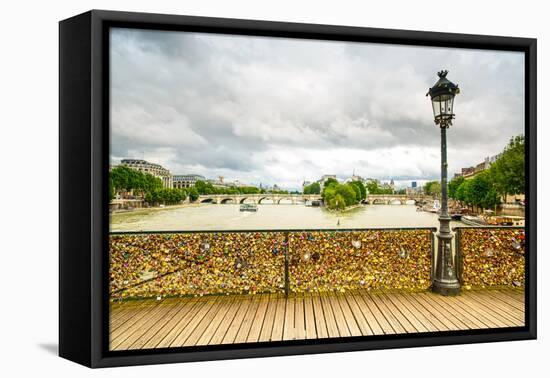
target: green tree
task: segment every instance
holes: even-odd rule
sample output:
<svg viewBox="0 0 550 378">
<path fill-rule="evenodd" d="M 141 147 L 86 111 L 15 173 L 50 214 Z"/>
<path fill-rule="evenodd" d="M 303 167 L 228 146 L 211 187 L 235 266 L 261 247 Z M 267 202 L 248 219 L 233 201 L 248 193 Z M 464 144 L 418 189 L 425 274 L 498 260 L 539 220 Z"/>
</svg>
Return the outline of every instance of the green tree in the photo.
<svg viewBox="0 0 550 378">
<path fill-rule="evenodd" d="M 460 177 L 453 178 L 448 184 L 448 190 L 449 198 L 456 199 L 454 200 L 459 200 L 459 198 L 457 198 L 457 192 L 458 188 L 464 181 L 465 180 L 463 176 L 458 176 Z"/>
<path fill-rule="evenodd" d="M 360 193 L 359 200 L 360 201 L 365 200 L 367 195 L 367 190 L 365 186 L 362 182 L 358 181 L 352 181 L 350 184 L 358 188 Z"/>
<path fill-rule="evenodd" d="M 328 178 L 327 181 L 326 179 L 323 185 L 323 188 L 326 188 L 331 185 L 338 184 L 338 181 L 336 179 L 332 178 Z"/>
<path fill-rule="evenodd" d="M 525 192 L 525 139 L 522 134 L 511 139 L 499 158 L 492 164 L 489 171 L 493 180 L 495 189 L 499 194 L 505 197 L 508 195 L 520 194 Z"/>
<path fill-rule="evenodd" d="M 196 187 L 191 187 L 188 192 L 188 195 L 191 202 L 195 202 L 199 197 L 199 193 Z"/>
<path fill-rule="evenodd" d="M 439 181 L 429 181 L 431 182 L 427 182 L 424 186 L 424 190 L 425 194 L 430 195 L 436 197 L 440 196 L 441 192 L 441 185 Z"/>
<path fill-rule="evenodd" d="M 466 181 L 464 181 L 456 188 L 455 195 L 455 199 L 461 202 L 464 202 L 465 204 L 465 193 Z"/>
<path fill-rule="evenodd" d="M 330 198 L 328 203 L 329 207 L 329 208 L 337 210 L 344 210 L 346 206 L 346 202 L 344 198 L 340 194 L 336 194 L 334 197 Z"/>
<path fill-rule="evenodd" d="M 303 193 L 306 194 L 320 194 L 321 192 L 321 187 L 319 183 L 317 182 L 315 182 L 311 184 L 304 187 Z"/>
</svg>

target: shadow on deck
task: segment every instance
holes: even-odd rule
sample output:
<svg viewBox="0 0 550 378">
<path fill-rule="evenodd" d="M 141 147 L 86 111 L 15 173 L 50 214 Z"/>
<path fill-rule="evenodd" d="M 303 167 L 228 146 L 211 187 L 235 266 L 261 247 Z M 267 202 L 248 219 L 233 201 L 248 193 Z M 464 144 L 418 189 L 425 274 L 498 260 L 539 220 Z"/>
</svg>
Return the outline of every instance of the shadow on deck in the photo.
<svg viewBox="0 0 550 378">
<path fill-rule="evenodd" d="M 365 290 L 342 293 L 312 293 L 292 295 L 287 298 L 279 294 L 237 295 L 182 298 L 170 298 L 159 301 L 152 299 L 111 303 L 110 320 L 110 350 L 125 350 L 224 344 L 289 340 L 333 338 L 343 337 L 495 328 L 524 326 L 524 291 L 518 287 L 464 291 L 459 297 L 444 297 L 428 292 L 370 292 Z"/>
</svg>

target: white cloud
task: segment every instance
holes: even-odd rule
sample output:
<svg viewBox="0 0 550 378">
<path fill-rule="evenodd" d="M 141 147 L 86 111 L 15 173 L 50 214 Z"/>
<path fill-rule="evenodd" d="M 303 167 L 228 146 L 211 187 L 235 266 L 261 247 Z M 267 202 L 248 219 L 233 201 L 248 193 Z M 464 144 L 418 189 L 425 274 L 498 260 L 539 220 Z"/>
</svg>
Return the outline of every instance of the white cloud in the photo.
<svg viewBox="0 0 550 378">
<path fill-rule="evenodd" d="M 464 166 L 476 164 L 486 156 L 500 152 L 510 137 L 523 132 L 524 109 L 523 56 L 519 53 L 254 37 L 117 29 L 111 35 L 112 161 L 119 157 L 142 157 L 163 164 L 174 173 L 199 173 L 209 177 L 220 175 L 246 182 L 277 184 L 296 188 L 303 179 L 313 180 L 328 172 L 348 177 L 354 169 L 359 175 L 384 179 L 437 178 L 439 171 L 439 131 L 433 122 L 427 90 L 437 79 L 435 73 L 442 68 L 450 69 L 449 79 L 459 83 L 462 90 L 456 101 L 457 120 L 448 133 L 450 175 Z"/>
</svg>

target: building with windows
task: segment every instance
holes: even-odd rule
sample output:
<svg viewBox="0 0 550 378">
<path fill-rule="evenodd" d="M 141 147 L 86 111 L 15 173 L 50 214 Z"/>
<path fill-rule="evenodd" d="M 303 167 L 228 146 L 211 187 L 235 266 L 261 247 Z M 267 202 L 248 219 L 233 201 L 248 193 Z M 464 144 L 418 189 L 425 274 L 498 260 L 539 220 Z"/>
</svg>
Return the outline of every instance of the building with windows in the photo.
<svg viewBox="0 0 550 378">
<path fill-rule="evenodd" d="M 333 179 L 338 181 L 336 177 L 336 175 L 323 175 L 320 180 L 316 181 L 321 185 L 321 188 L 323 188 L 325 183 L 328 179 Z"/>
<path fill-rule="evenodd" d="M 179 188 L 177 189 L 193 187 L 197 181 L 206 181 L 206 178 L 204 176 L 196 174 L 187 174 L 185 175 L 174 175 L 173 178 L 173 188 Z"/>
<path fill-rule="evenodd" d="M 150 174 L 160 179 L 161 179 L 164 188 L 172 188 L 172 176 L 169 170 L 156 163 L 151 163 L 144 160 L 138 159 L 122 159 L 120 165 L 124 166 L 141 172 Z"/>
</svg>

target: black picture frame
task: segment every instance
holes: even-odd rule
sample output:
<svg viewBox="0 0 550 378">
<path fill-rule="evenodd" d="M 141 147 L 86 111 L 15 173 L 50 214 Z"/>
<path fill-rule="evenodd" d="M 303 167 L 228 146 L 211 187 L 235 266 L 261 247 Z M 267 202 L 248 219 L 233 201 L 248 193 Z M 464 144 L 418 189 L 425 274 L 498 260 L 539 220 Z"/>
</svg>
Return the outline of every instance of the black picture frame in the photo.
<svg viewBox="0 0 550 378">
<path fill-rule="evenodd" d="M 536 301 L 536 77 L 537 52 L 536 39 L 398 30 L 201 17 L 93 10 L 59 22 L 59 158 L 60 184 L 59 201 L 59 356 L 90 367 L 102 367 L 305 354 L 396 348 L 535 339 L 537 334 Z M 109 226 L 107 177 L 109 169 L 109 92 L 108 29 L 113 26 L 162 30 L 172 30 L 230 34 L 382 43 L 393 44 L 514 51 L 525 52 L 526 191 L 528 202 L 526 210 L 526 247 L 529 252 L 526 257 L 526 327 L 515 328 L 400 335 L 371 336 L 367 339 L 353 337 L 315 342 L 310 340 L 226 346 L 197 347 L 182 349 L 111 352 L 107 349 L 108 279 L 106 272 L 108 268 L 107 247 Z"/>
</svg>

